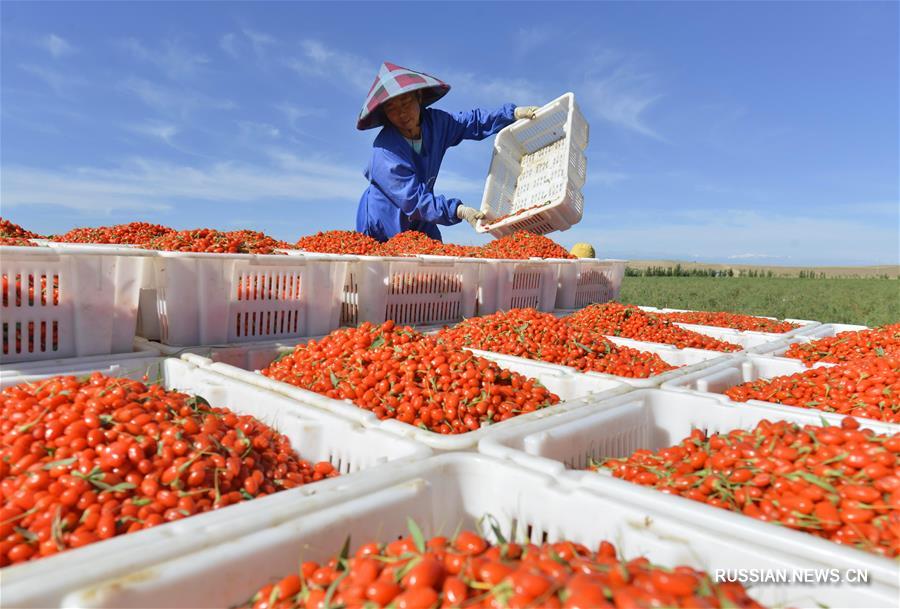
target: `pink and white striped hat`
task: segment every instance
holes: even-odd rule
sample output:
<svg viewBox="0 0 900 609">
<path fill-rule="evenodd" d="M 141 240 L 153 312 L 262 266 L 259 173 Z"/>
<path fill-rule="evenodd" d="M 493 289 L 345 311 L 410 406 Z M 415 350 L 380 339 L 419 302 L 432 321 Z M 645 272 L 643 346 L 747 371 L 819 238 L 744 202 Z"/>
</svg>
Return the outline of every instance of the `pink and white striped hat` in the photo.
<svg viewBox="0 0 900 609">
<path fill-rule="evenodd" d="M 415 90 L 422 90 L 422 105 L 426 106 L 433 103 L 445 95 L 450 90 L 450 86 L 442 81 L 430 75 L 405 68 L 388 62 L 384 62 L 370 89 L 358 119 L 357 126 L 358 130 L 366 130 L 382 125 L 385 119 L 381 106 L 390 99 Z"/>
</svg>

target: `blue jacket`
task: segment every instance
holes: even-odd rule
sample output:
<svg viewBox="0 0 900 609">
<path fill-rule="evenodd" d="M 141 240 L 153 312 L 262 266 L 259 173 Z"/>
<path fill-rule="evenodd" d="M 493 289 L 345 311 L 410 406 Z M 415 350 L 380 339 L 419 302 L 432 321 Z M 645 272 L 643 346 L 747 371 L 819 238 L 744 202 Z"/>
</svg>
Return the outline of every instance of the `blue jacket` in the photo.
<svg viewBox="0 0 900 609">
<path fill-rule="evenodd" d="M 422 150 L 419 155 L 396 128 L 389 124 L 384 126 L 374 141 L 371 162 L 365 173 L 369 185 L 360 199 L 357 215 L 356 230 L 383 242 L 402 231 L 413 230 L 420 231 L 437 240 L 442 240 L 438 225 L 453 225 L 461 221 L 455 215 L 461 200 L 434 194 L 433 189 L 446 150 L 464 140 L 481 140 L 494 134 L 514 121 L 515 104 L 507 104 L 494 111 L 480 109 L 454 114 L 431 108 L 423 108 L 421 115 Z"/>
</svg>

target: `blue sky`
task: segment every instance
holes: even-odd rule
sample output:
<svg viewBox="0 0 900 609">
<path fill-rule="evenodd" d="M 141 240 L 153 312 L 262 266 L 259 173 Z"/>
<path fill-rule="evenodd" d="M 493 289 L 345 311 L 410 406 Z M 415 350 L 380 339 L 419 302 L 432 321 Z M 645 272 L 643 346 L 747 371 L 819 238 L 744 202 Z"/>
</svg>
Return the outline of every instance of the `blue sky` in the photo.
<svg viewBox="0 0 900 609">
<path fill-rule="evenodd" d="M 572 90 L 591 127 L 584 220 L 567 232 L 551 235 L 565 245 L 589 240 L 602 256 L 796 264 L 897 264 L 900 260 L 900 195 L 898 183 L 898 3 L 425 3 L 2 3 L 2 191 L 2 215 L 39 232 L 62 232 L 72 227 L 144 220 L 180 227 L 253 228 L 286 239 L 330 228 L 352 229 L 374 131 L 356 132 L 355 120 L 374 75 L 383 59 L 431 73 L 454 87 L 436 106 L 451 111 L 505 103 L 539 105 Z M 478 207 L 491 154 L 490 142 L 466 142 L 448 153 L 435 190 Z M 464 225 L 443 230 L 447 242 L 483 242 Z"/>
</svg>

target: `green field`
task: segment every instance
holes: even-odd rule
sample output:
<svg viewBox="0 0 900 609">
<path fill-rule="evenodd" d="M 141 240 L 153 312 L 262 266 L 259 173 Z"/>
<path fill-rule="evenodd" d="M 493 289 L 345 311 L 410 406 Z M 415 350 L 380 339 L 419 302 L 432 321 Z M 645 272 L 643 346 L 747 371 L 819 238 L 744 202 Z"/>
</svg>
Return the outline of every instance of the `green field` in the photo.
<svg viewBox="0 0 900 609">
<path fill-rule="evenodd" d="M 620 298 L 622 302 L 650 306 L 740 313 L 841 323 L 861 324 L 870 326 L 900 322 L 900 281 L 893 279 L 873 279 L 859 278 L 837 279 L 757 278 L 641 277 L 627 276 L 623 280 Z"/>
</svg>

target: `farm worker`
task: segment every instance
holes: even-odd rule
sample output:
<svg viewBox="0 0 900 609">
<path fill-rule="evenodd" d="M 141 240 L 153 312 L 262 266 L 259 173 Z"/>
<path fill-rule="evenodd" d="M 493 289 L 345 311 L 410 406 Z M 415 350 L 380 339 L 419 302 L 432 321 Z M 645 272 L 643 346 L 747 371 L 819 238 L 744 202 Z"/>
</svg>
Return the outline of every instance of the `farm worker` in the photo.
<svg viewBox="0 0 900 609">
<path fill-rule="evenodd" d="M 382 242 L 401 232 L 410 230 L 422 232 L 438 241 L 442 239 L 438 225 L 454 225 L 465 219 L 474 228 L 484 214 L 475 208 L 464 205 L 459 199 L 437 194 L 432 190 L 447 148 L 458 145 L 462 140 L 482 140 L 496 133 L 516 120 L 534 117 L 537 107 L 518 107 L 508 103 L 495 110 L 479 109 L 453 114 L 427 107 L 445 95 L 450 89 L 449 85 L 432 76 L 385 62 L 378 73 L 361 110 L 357 125 L 360 130 L 382 127 L 374 142 L 371 160 L 365 174 L 369 184 L 361 197 L 357 211 L 356 230 Z"/>
<path fill-rule="evenodd" d="M 581 242 L 575 244 L 570 251 L 570 254 L 578 258 L 595 258 L 595 251 L 592 245 L 587 243 Z"/>
</svg>

